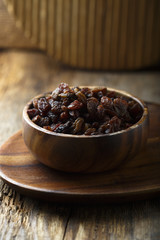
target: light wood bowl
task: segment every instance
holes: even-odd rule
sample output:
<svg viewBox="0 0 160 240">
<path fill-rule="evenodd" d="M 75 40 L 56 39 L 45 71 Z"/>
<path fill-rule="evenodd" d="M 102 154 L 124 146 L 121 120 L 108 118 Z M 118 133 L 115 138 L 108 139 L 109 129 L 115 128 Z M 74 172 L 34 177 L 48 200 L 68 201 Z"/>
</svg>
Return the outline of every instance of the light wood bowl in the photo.
<svg viewBox="0 0 160 240">
<path fill-rule="evenodd" d="M 159 63 L 160 59 L 160 1 L 156 0 L 147 1 L 143 0 L 75 0 L 5 0 L 9 11 L 14 15 L 17 26 L 22 29 L 26 37 L 32 41 L 39 48 L 45 51 L 55 59 L 65 64 L 80 68 L 95 69 L 108 69 L 112 70 L 119 69 L 135 69 L 142 68 Z"/>
<path fill-rule="evenodd" d="M 134 100 L 140 104 L 143 109 L 143 114 L 140 120 L 135 124 L 128 128 L 128 129 L 109 134 L 97 135 L 92 136 L 78 135 L 55 133 L 44 129 L 33 123 L 30 119 L 27 113 L 27 110 L 31 104 L 32 100 L 24 107 L 23 114 L 23 137 L 26 144 L 29 149 L 34 156 L 41 162 L 46 165 L 55 169 L 67 172 L 101 172 L 113 169 L 120 166 L 138 153 L 145 145 L 147 140 L 148 134 L 148 109 L 141 100 L 123 91 L 107 88 L 109 92 L 110 91 L 114 91 L 118 94 L 128 97 Z M 41 95 L 37 96 L 37 98 L 47 95 L 46 93 Z"/>
</svg>

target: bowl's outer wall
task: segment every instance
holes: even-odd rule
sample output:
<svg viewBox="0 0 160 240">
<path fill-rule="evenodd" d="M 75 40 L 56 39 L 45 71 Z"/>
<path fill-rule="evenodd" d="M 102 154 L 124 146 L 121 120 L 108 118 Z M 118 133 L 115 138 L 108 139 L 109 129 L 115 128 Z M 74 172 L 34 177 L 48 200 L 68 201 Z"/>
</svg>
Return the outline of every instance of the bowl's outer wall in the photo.
<svg viewBox="0 0 160 240">
<path fill-rule="evenodd" d="M 58 170 L 69 172 L 99 172 L 109 170 L 117 167 L 122 164 L 141 150 L 145 145 L 147 139 L 148 133 L 148 114 L 143 122 L 135 128 L 128 130 L 121 132 L 123 133 L 117 134 L 83 138 L 73 137 L 66 137 L 58 135 L 51 135 L 34 128 L 28 123 L 23 116 L 23 134 L 24 140 L 27 146 L 32 153 L 38 160 L 46 165 Z"/>
</svg>

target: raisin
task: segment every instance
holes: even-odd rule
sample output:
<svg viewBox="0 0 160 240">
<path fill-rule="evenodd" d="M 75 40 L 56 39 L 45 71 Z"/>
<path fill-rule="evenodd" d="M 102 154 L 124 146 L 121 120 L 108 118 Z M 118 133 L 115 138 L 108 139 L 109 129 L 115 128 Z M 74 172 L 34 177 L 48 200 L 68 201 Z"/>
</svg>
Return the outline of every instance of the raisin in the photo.
<svg viewBox="0 0 160 240">
<path fill-rule="evenodd" d="M 139 120 L 142 114 L 142 110 L 141 106 L 137 103 L 132 103 L 132 106 L 130 103 L 128 110 L 132 117 L 136 119 L 137 120 Z"/>
<path fill-rule="evenodd" d="M 116 116 L 114 116 L 114 118 L 113 116 L 109 122 L 109 124 L 113 126 L 114 131 L 119 131 L 120 129 L 121 123 L 121 119 L 120 119 Z"/>
<path fill-rule="evenodd" d="M 33 102 L 33 107 L 37 109 L 38 109 L 38 99 L 36 98 L 34 98 L 32 104 Z"/>
<path fill-rule="evenodd" d="M 71 125 L 72 125 L 72 121 L 68 120 L 70 121 L 68 121 L 64 124 L 64 128 L 63 133 L 69 133 Z"/>
<path fill-rule="evenodd" d="M 68 110 L 67 106 L 63 105 L 61 107 L 62 111 L 67 112 Z"/>
<path fill-rule="evenodd" d="M 106 97 L 108 96 L 103 96 L 101 99 L 101 103 L 104 107 L 105 108 L 109 109 L 113 109 L 113 103 L 111 99 L 112 98 Z"/>
<path fill-rule="evenodd" d="M 107 133 L 111 133 L 112 131 L 112 126 L 108 123 L 110 122 L 106 122 L 104 123 L 99 127 L 98 132 L 100 133 L 104 133 L 102 134 Z"/>
<path fill-rule="evenodd" d="M 47 102 L 46 98 L 40 98 L 38 101 L 38 109 L 41 115 L 44 116 L 45 116 L 50 109 L 51 107 L 49 103 Z"/>
<path fill-rule="evenodd" d="M 68 107 L 69 110 L 77 110 L 82 108 L 83 106 L 83 104 L 77 100 L 75 100 L 75 101 L 71 103 Z"/>
<path fill-rule="evenodd" d="M 52 131 L 52 130 L 51 126 L 43 126 L 43 128 L 47 130 Z"/>
<path fill-rule="evenodd" d="M 58 96 L 62 98 L 66 98 L 69 97 L 70 94 L 67 92 L 65 93 L 60 93 Z"/>
<path fill-rule="evenodd" d="M 73 124 L 73 133 L 76 134 L 81 131 L 83 126 L 84 120 L 85 119 L 78 117 L 80 118 L 77 118 Z"/>
<path fill-rule="evenodd" d="M 98 128 L 98 132 L 101 134 L 104 134 L 106 129 L 106 126 L 104 124 L 102 125 Z"/>
<path fill-rule="evenodd" d="M 36 115 L 32 120 L 34 123 L 38 125 L 41 119 L 41 116 L 40 115 Z"/>
<path fill-rule="evenodd" d="M 106 114 L 111 117 L 116 116 L 118 116 L 116 112 L 116 111 L 108 109 L 105 109 Z"/>
<path fill-rule="evenodd" d="M 96 118 L 97 110 L 97 108 L 99 104 L 99 102 L 96 98 L 92 97 L 88 99 L 87 104 L 87 109 L 89 114 L 91 118 L 92 119 Z"/>
<path fill-rule="evenodd" d="M 58 116 L 51 111 L 49 111 L 47 115 L 48 116 L 51 123 L 57 123 L 58 119 Z"/>
<path fill-rule="evenodd" d="M 86 122 L 90 121 L 90 117 L 89 113 L 85 113 L 87 112 L 83 113 L 83 118 L 84 118 Z"/>
<path fill-rule="evenodd" d="M 87 102 L 87 99 L 85 95 L 80 91 L 79 90 L 76 94 L 77 97 L 79 101 L 83 103 L 84 104 L 88 103 Z"/>
<path fill-rule="evenodd" d="M 122 117 L 126 114 L 128 106 L 128 103 L 126 101 L 119 98 L 115 98 L 113 102 L 114 106 L 115 109 L 117 114 L 119 115 L 117 116 L 122 116 Z"/>
<path fill-rule="evenodd" d="M 72 89 L 76 95 L 77 92 L 80 92 L 81 89 L 80 88 L 76 86 L 77 87 L 75 87 Z"/>
<path fill-rule="evenodd" d="M 87 123 L 84 124 L 83 132 L 84 132 L 89 128 L 91 128 L 91 124 Z"/>
<path fill-rule="evenodd" d="M 99 124 L 98 122 L 93 122 L 92 124 L 92 128 L 98 128 Z"/>
<path fill-rule="evenodd" d="M 60 90 L 61 89 L 57 88 L 52 92 L 52 97 L 55 101 L 56 99 L 57 101 L 58 97 Z"/>
<path fill-rule="evenodd" d="M 112 125 L 108 123 L 106 126 L 104 133 L 107 134 L 114 132 L 113 127 Z"/>
<path fill-rule="evenodd" d="M 70 102 L 69 98 L 64 98 L 62 102 L 62 105 L 67 106 L 71 103 Z"/>
<path fill-rule="evenodd" d="M 56 132 L 56 129 L 62 124 L 58 123 L 57 124 L 53 124 L 51 125 L 52 131 Z"/>
<path fill-rule="evenodd" d="M 100 98 L 106 95 L 107 91 L 107 89 L 105 88 L 96 88 L 92 90 L 92 96 L 98 98 Z"/>
<path fill-rule="evenodd" d="M 71 124 L 71 122 L 69 121 L 64 124 L 60 124 L 54 131 L 57 133 L 66 133 L 69 128 L 70 128 Z"/>
<path fill-rule="evenodd" d="M 56 114 L 60 114 L 62 111 L 61 106 L 61 102 L 57 101 L 52 101 L 54 102 L 50 103 L 51 107 L 51 111 Z"/>
<path fill-rule="evenodd" d="M 73 111 L 69 111 L 69 115 L 74 119 L 78 118 L 80 115 L 79 111 L 77 110 Z"/>
<path fill-rule="evenodd" d="M 69 118 L 69 116 L 68 112 L 62 112 L 60 115 L 60 119 L 63 120 L 65 120 Z"/>
<path fill-rule="evenodd" d="M 116 92 L 112 91 L 107 93 L 107 97 L 111 98 L 112 99 L 116 97 L 115 93 Z"/>
<path fill-rule="evenodd" d="M 60 93 L 61 93 L 67 90 L 68 91 L 71 89 L 69 88 L 68 84 L 64 83 L 62 83 L 59 85 L 59 89 Z"/>
<path fill-rule="evenodd" d="M 30 109 L 28 109 L 27 112 L 29 116 L 31 119 L 37 115 L 39 114 L 39 113 L 38 109 L 34 108 Z"/>
<path fill-rule="evenodd" d="M 88 128 L 85 132 L 84 134 L 87 135 L 94 135 L 96 131 L 96 128 Z"/>
<path fill-rule="evenodd" d="M 88 98 L 92 97 L 92 91 L 88 88 L 82 88 L 81 91 L 84 95 Z"/>
<path fill-rule="evenodd" d="M 50 125 L 49 124 L 49 118 L 47 117 L 42 117 L 38 124 L 38 125 L 43 127 L 44 126 Z"/>
<path fill-rule="evenodd" d="M 98 117 L 100 120 L 104 118 L 106 111 L 104 107 L 102 106 L 104 105 L 99 105 L 97 108 L 97 113 Z"/>
</svg>

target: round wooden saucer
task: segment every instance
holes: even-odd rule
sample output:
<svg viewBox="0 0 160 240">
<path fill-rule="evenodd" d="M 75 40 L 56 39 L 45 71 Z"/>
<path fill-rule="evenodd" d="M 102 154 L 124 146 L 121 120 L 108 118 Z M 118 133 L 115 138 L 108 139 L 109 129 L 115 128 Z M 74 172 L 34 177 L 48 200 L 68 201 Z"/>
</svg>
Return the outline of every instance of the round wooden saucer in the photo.
<svg viewBox="0 0 160 240">
<path fill-rule="evenodd" d="M 6 141 L 0 149 L 0 175 L 2 179 L 15 189 L 19 191 L 23 194 L 47 200 L 68 202 L 73 201 L 86 202 L 90 201 L 94 202 L 98 201 L 102 202 L 109 201 L 114 201 L 138 199 L 154 196 L 160 193 L 160 128 L 159 124 L 160 114 L 160 105 L 149 104 L 150 116 L 150 136 L 146 148 L 134 158 L 122 166 L 117 169 L 107 172 L 95 174 L 70 174 L 56 171 L 45 166 L 38 162 L 30 153 L 24 143 L 21 130 L 19 131 Z"/>
</svg>

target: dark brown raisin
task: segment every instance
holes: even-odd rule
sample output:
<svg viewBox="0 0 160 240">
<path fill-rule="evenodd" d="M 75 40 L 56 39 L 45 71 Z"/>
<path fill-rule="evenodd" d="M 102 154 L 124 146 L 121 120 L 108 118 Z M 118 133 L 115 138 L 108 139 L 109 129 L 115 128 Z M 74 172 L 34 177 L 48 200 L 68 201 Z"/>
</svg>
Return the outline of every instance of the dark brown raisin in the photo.
<svg viewBox="0 0 160 240">
<path fill-rule="evenodd" d="M 48 118 L 49 116 L 50 123 L 57 123 L 58 120 L 58 116 L 51 111 L 50 110 L 47 114 Z"/>
<path fill-rule="evenodd" d="M 97 122 L 93 122 L 92 124 L 92 128 L 98 128 L 99 127 L 99 123 Z"/>
<path fill-rule="evenodd" d="M 52 130 L 51 126 L 43 126 L 43 128 L 47 130 L 52 131 Z"/>
<path fill-rule="evenodd" d="M 38 109 L 41 115 L 44 116 L 45 116 L 50 109 L 51 108 L 50 104 L 46 101 L 46 98 L 42 97 L 44 98 L 40 98 L 38 101 Z"/>
<path fill-rule="evenodd" d="M 115 98 L 113 102 L 114 106 L 115 109 L 117 114 L 119 115 L 117 116 L 122 116 L 122 117 L 126 114 L 128 106 L 128 103 L 126 101 L 119 98 Z"/>
<path fill-rule="evenodd" d="M 84 132 L 89 128 L 91 128 L 91 124 L 87 123 L 84 124 L 83 132 Z"/>
<path fill-rule="evenodd" d="M 133 103 L 131 107 L 131 103 L 129 106 L 128 110 L 132 117 L 136 119 L 137 120 L 139 120 L 142 115 L 143 110 L 142 110 L 141 106 L 137 103 Z"/>
<path fill-rule="evenodd" d="M 82 90 L 80 88 L 76 86 L 77 87 L 73 87 L 72 90 L 73 90 L 75 94 L 80 91 Z"/>
<path fill-rule="evenodd" d="M 40 115 L 36 115 L 32 120 L 34 123 L 38 125 L 42 117 Z"/>
<path fill-rule="evenodd" d="M 106 113 L 106 111 L 104 107 L 102 106 L 104 105 L 99 105 L 97 108 L 97 113 L 98 117 L 100 120 L 103 119 Z"/>
<path fill-rule="evenodd" d="M 65 91 L 69 91 L 70 89 L 68 85 L 68 84 L 65 83 L 61 83 L 59 86 L 60 93 L 61 93 Z"/>
<path fill-rule="evenodd" d="M 38 124 L 38 125 L 43 127 L 44 126 L 50 125 L 49 124 L 49 118 L 47 117 L 42 117 Z"/>
<path fill-rule="evenodd" d="M 70 102 L 69 98 L 64 98 L 62 102 L 63 107 L 64 106 L 68 106 L 70 103 Z"/>
<path fill-rule="evenodd" d="M 92 120 L 93 119 L 95 118 L 96 119 L 97 112 L 97 108 L 99 104 L 99 102 L 96 98 L 92 97 L 88 99 L 87 104 L 87 109 L 89 114 Z"/>
<path fill-rule="evenodd" d="M 84 122 L 84 119 L 79 117 L 80 118 L 77 118 L 73 124 L 73 133 L 76 134 L 82 130 Z"/>
<path fill-rule="evenodd" d="M 78 118 L 80 115 L 79 111 L 77 110 L 73 111 L 69 111 L 69 115 L 74 119 Z"/>
<path fill-rule="evenodd" d="M 68 112 L 62 112 L 60 115 L 60 119 L 63 120 L 65 120 L 69 118 L 69 116 Z"/>
<path fill-rule="evenodd" d="M 62 111 L 66 111 L 64 112 L 68 111 L 68 110 L 67 106 L 63 105 L 61 107 Z"/>
<path fill-rule="evenodd" d="M 113 109 L 113 104 L 112 99 L 106 96 L 103 96 L 101 99 L 101 104 L 105 107 L 103 108 L 109 109 Z"/>
<path fill-rule="evenodd" d="M 38 109 L 34 108 L 30 109 L 28 109 L 27 112 L 29 116 L 31 119 L 37 115 L 39 114 L 39 113 Z"/>
<path fill-rule="evenodd" d="M 70 128 L 71 124 L 71 123 L 72 122 L 68 121 L 64 124 L 60 124 L 54 131 L 57 133 L 67 133 L 67 130 Z"/>
<path fill-rule="evenodd" d="M 62 124 L 60 123 L 56 123 L 58 124 L 53 124 L 51 125 L 52 131 L 56 132 L 56 129 Z"/>
<path fill-rule="evenodd" d="M 113 125 L 112 125 L 108 123 L 106 126 L 104 133 L 107 134 L 114 132 Z"/>
<path fill-rule="evenodd" d="M 56 114 L 60 114 L 62 111 L 61 106 L 61 102 L 57 101 L 53 101 L 51 104 L 50 102 L 51 106 L 51 111 Z"/>
<path fill-rule="evenodd" d="M 88 98 L 92 97 L 92 93 L 91 89 L 87 88 L 82 88 L 81 91 L 84 95 Z"/>
<path fill-rule="evenodd" d="M 82 108 L 83 106 L 83 104 L 77 100 L 73 101 L 68 107 L 69 110 L 77 110 Z"/>
<path fill-rule="evenodd" d="M 112 98 L 112 99 L 116 97 L 116 96 L 114 91 L 109 92 L 107 93 L 107 97 Z"/>
<path fill-rule="evenodd" d="M 116 116 L 117 116 L 117 115 L 116 111 L 108 109 L 105 109 L 107 115 L 111 117 Z"/>
<path fill-rule="evenodd" d="M 88 128 L 85 132 L 84 134 L 87 135 L 94 135 L 96 131 L 96 128 Z"/>
<path fill-rule="evenodd" d="M 92 90 L 92 96 L 98 98 L 100 98 L 106 95 L 107 91 L 107 89 L 105 88 L 96 88 Z"/>
<path fill-rule="evenodd" d="M 112 117 L 112 118 L 109 122 L 109 124 L 113 126 L 114 131 L 119 131 L 120 129 L 121 123 L 121 119 L 120 119 L 116 116 Z"/>
<path fill-rule="evenodd" d="M 38 109 L 38 99 L 36 98 L 34 98 L 32 104 L 33 102 L 33 107 L 37 109 Z"/>
<path fill-rule="evenodd" d="M 99 127 L 98 132 L 100 133 L 104 133 L 102 134 L 112 132 L 112 127 L 109 123 L 108 121 L 104 123 Z"/>
<path fill-rule="evenodd" d="M 87 99 L 85 95 L 80 91 L 76 92 L 76 95 L 79 101 L 83 103 L 85 105 L 87 103 Z"/>
<path fill-rule="evenodd" d="M 55 89 L 52 93 L 52 95 L 51 95 L 54 100 L 57 100 L 58 98 L 58 94 L 59 96 L 60 91 L 59 87 Z"/>
</svg>

